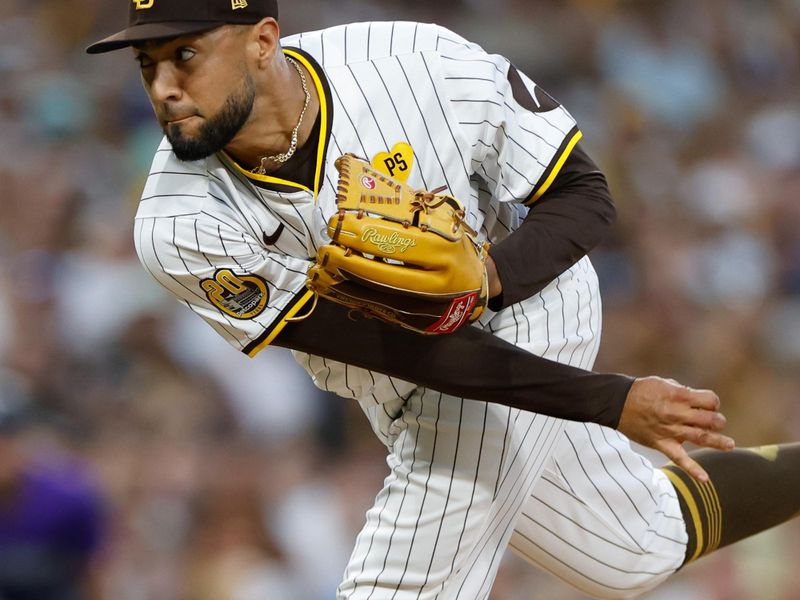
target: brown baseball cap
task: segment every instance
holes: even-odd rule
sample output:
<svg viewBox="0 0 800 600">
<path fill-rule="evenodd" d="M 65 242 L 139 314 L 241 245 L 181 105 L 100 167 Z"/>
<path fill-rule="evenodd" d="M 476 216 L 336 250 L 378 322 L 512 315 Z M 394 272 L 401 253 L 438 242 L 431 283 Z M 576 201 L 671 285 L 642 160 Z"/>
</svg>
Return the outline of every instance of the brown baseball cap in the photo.
<svg viewBox="0 0 800 600">
<path fill-rule="evenodd" d="M 124 30 L 91 45 L 85 50 L 90 54 L 98 54 L 123 48 L 139 42 L 175 37 L 207 31 L 226 24 L 254 24 L 266 17 L 278 18 L 278 0 L 130 0 L 128 27 Z"/>
</svg>

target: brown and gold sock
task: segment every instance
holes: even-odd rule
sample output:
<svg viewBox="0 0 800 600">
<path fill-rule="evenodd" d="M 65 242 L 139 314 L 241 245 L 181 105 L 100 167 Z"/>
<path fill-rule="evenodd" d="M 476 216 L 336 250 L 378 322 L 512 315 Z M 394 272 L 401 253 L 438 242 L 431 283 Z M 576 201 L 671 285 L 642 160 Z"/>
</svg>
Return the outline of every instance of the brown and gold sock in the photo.
<svg viewBox="0 0 800 600">
<path fill-rule="evenodd" d="M 702 450 L 690 454 L 709 474 L 710 480 L 702 484 L 674 464 L 662 467 L 677 491 L 689 538 L 684 565 L 719 548 L 782 523 L 800 512 L 800 443 L 738 449 L 730 452 Z"/>
</svg>

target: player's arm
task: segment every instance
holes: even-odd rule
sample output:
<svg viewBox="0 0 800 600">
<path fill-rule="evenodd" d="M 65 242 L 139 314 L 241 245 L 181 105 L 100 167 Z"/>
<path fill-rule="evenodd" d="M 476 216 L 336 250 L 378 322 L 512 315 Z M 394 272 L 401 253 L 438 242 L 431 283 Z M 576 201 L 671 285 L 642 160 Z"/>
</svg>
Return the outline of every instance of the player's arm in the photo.
<svg viewBox="0 0 800 600">
<path fill-rule="evenodd" d="M 312 262 L 271 252 L 246 232 L 204 215 L 168 218 L 149 217 L 142 208 L 136 226 L 136 243 L 140 258 L 152 275 L 167 289 L 207 322 L 236 348 L 252 357 L 270 343 L 393 376 L 453 395 L 498 402 L 565 419 L 595 422 L 612 427 L 618 425 L 633 379 L 624 376 L 593 374 L 535 356 L 476 328 L 465 328 L 457 336 L 424 336 L 372 319 L 350 320 L 347 309 L 322 299 L 306 319 L 295 319 L 311 310 L 310 293 L 305 289 L 306 271 Z"/>
<path fill-rule="evenodd" d="M 394 376 L 454 395 L 507 405 L 567 419 L 617 426 L 631 438 L 656 448 L 662 438 L 679 445 L 670 457 L 679 461 L 680 441 L 721 448 L 728 440 L 716 432 L 724 422 L 708 392 L 695 392 L 678 398 L 668 384 L 651 386 L 649 395 L 639 394 L 640 382 L 625 376 L 596 374 L 537 357 L 476 328 L 466 327 L 449 336 L 422 336 L 373 320 L 351 321 L 345 308 L 322 300 L 308 318 L 299 322 L 292 319 L 309 308 L 304 274 L 311 262 L 268 251 L 247 233 L 202 215 L 151 217 L 140 208 L 135 234 L 136 249 L 147 270 L 167 289 L 207 322 L 236 348 L 252 356 L 271 343 Z"/>
<path fill-rule="evenodd" d="M 154 277 L 238 349 L 252 357 L 270 343 L 407 380 L 445 393 L 486 401 L 494 401 L 565 419 L 595 422 L 612 427 L 618 425 L 633 379 L 624 376 L 592 374 L 536 356 L 503 342 L 489 333 L 470 328 L 448 341 L 451 336 L 423 336 L 371 319 L 350 320 L 347 309 L 321 299 L 309 317 L 297 322 L 296 318 L 311 311 L 310 294 L 305 288 L 306 273 L 311 262 L 270 251 L 245 231 L 204 214 L 166 218 L 149 215 L 147 206 L 140 208 L 136 231 L 136 244 L 141 260 Z"/>
<path fill-rule="evenodd" d="M 448 54 L 458 53 L 457 60 L 442 59 L 442 84 L 469 154 L 474 175 L 483 180 L 494 202 L 522 203 L 530 208 L 522 225 L 489 250 L 490 308 L 498 310 L 534 295 L 598 244 L 614 221 L 615 209 L 605 178 L 580 145 L 582 134 L 575 120 L 563 106 L 501 56 L 487 54 L 479 47 L 466 43 L 457 49 L 448 48 Z"/>
<path fill-rule="evenodd" d="M 416 383 L 452 395 L 490 402 L 570 420 L 594 422 L 618 429 L 635 441 L 658 450 L 698 478 L 705 479 L 705 473 L 688 455 L 682 446 L 683 442 L 721 449 L 733 448 L 733 440 L 718 433 L 725 426 L 725 419 L 719 411 L 719 398 L 711 391 L 689 389 L 674 382 L 654 377 L 635 380 L 627 375 L 594 373 L 543 358 L 525 351 L 489 333 L 474 327 L 464 327 L 449 335 L 425 336 L 393 326 L 377 319 L 353 319 L 345 307 L 321 299 L 314 312 L 304 320 L 287 324 L 273 344 L 357 366 Z"/>
<path fill-rule="evenodd" d="M 496 311 L 534 295 L 588 253 L 601 242 L 615 219 L 615 207 L 604 175 L 578 144 L 569 154 L 549 188 L 531 206 L 522 224 L 504 239 L 490 248 L 491 265 L 496 271 L 496 288 L 490 288 L 490 308 Z"/>
<path fill-rule="evenodd" d="M 409 381 L 452 395 L 502 404 L 564 419 L 594 422 L 611 427 L 617 426 L 634 379 L 625 375 L 593 373 L 536 356 L 478 328 L 464 327 L 449 335 L 423 336 L 376 319 L 352 316 L 346 307 L 321 299 L 309 317 L 287 325 L 272 343 L 277 345 L 378 372 Z"/>
</svg>

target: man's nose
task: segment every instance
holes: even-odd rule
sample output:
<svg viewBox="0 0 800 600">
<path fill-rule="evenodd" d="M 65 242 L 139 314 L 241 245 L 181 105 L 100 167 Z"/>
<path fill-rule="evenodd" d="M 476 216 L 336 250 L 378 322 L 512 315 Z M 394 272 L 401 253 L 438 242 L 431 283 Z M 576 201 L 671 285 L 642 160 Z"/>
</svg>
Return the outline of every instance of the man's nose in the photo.
<svg viewBox="0 0 800 600">
<path fill-rule="evenodd" d="M 153 101 L 158 103 L 171 102 L 179 100 L 182 94 L 179 77 L 173 65 L 167 62 L 161 62 L 156 65 L 150 87 L 150 94 Z"/>
</svg>

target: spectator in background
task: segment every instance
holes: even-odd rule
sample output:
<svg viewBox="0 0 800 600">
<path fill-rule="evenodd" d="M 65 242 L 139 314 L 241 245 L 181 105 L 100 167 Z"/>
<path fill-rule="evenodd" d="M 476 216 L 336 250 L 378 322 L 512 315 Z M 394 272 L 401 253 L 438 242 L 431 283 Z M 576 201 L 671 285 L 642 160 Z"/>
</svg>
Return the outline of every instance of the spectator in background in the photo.
<svg viewBox="0 0 800 600">
<path fill-rule="evenodd" d="M 85 468 L 74 459 L 51 450 L 41 453 L 33 452 L 27 434 L 33 427 L 33 416 L 21 402 L 0 392 L 0 597 L 4 600 L 91 600 L 99 597 L 95 591 L 93 563 L 100 546 L 103 526 L 103 501 Z"/>
</svg>

